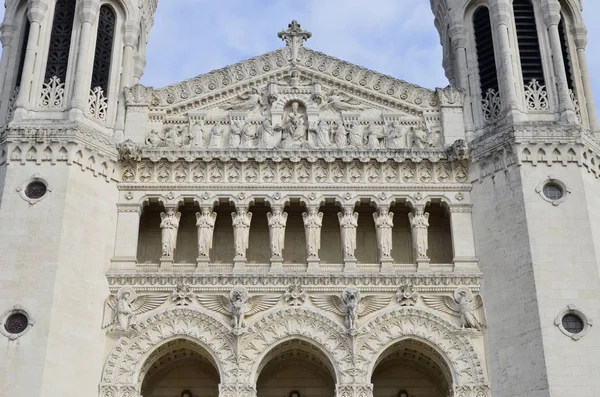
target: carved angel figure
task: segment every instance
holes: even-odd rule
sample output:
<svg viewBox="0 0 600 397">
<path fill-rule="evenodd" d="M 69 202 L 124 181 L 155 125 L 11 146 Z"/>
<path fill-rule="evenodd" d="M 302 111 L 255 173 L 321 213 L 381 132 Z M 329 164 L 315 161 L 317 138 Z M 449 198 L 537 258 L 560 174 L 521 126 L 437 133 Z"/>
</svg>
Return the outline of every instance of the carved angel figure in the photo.
<svg viewBox="0 0 600 397">
<path fill-rule="evenodd" d="M 127 331 L 134 330 L 137 324 L 137 315 L 147 312 L 156 308 L 162 304 L 167 300 L 168 295 L 137 295 L 131 287 L 121 287 L 118 291 L 116 295 L 110 295 L 106 302 L 103 329 L 112 326 L 111 331 Z"/>
<path fill-rule="evenodd" d="M 235 256 L 241 258 L 245 258 L 249 242 L 249 233 L 251 222 L 252 217 L 252 213 L 247 211 L 244 207 L 240 207 L 238 211 L 231 214 L 233 223 L 234 233 L 234 240 Z"/>
<path fill-rule="evenodd" d="M 323 106 L 324 110 L 328 108 L 336 112 L 355 110 L 356 111 L 365 109 L 359 102 L 354 100 L 348 96 L 340 92 L 336 89 L 332 89 L 329 93 L 327 101 Z"/>
<path fill-rule="evenodd" d="M 162 240 L 162 256 L 167 257 L 171 257 L 174 255 L 174 251 L 176 247 L 177 235 L 181 214 L 180 212 L 175 212 L 175 208 L 168 208 L 167 211 L 160 214 L 161 218 L 161 224 L 160 224 Z"/>
<path fill-rule="evenodd" d="M 267 104 L 263 99 L 261 95 L 256 88 L 251 88 L 250 90 L 238 95 L 238 97 L 224 105 L 220 107 L 225 110 L 242 111 L 251 111 L 255 109 L 259 106 L 261 106 L 261 112 Z"/>
<path fill-rule="evenodd" d="M 308 258 L 318 258 L 318 252 L 320 248 L 321 232 L 323 213 L 318 211 L 317 207 L 312 206 L 308 208 L 308 213 L 304 211 L 302 215 L 304 224 Z"/>
<path fill-rule="evenodd" d="M 436 295 L 434 296 L 423 296 L 424 303 L 433 308 L 456 317 L 460 317 L 462 329 L 469 328 L 481 331 L 485 321 L 485 315 L 483 309 L 483 301 L 480 295 L 473 296 L 472 291 L 464 287 L 461 287 L 454 291 L 454 300 L 452 297 Z"/>
<path fill-rule="evenodd" d="M 201 212 L 196 212 L 196 218 L 197 220 L 196 225 L 198 229 L 198 255 L 201 257 L 208 257 L 213 245 L 213 233 L 217 215 L 217 212 L 212 212 L 210 208 L 206 207 L 202 207 Z"/>
<path fill-rule="evenodd" d="M 288 212 L 283 212 L 281 207 L 275 206 L 273 209 L 273 213 L 269 212 L 267 216 L 270 235 L 271 255 L 275 258 L 282 258 L 282 250 L 284 249 L 285 231 L 288 216 Z"/>
<path fill-rule="evenodd" d="M 232 316 L 232 328 L 239 330 L 245 326 L 245 317 L 250 316 L 259 312 L 267 310 L 276 305 L 280 298 L 280 296 L 259 295 L 248 298 L 248 291 L 242 287 L 236 287 L 231 290 L 229 298 L 222 295 L 211 295 L 203 296 L 199 295 L 198 299 L 200 303 L 209 309 L 223 314 Z"/>
<path fill-rule="evenodd" d="M 353 213 L 353 208 L 348 206 L 344 208 L 344 212 L 338 212 L 338 218 L 341 230 L 342 247 L 344 256 L 344 258 L 354 258 L 354 254 L 356 247 L 356 233 L 358 225 L 358 218 L 359 214 L 356 212 Z"/>
<path fill-rule="evenodd" d="M 423 209 L 417 208 L 414 214 L 410 213 L 408 214 L 411 227 L 412 230 L 413 246 L 416 252 L 418 258 L 427 258 L 428 242 L 428 229 L 429 225 L 428 221 L 429 217 L 429 213 L 424 213 Z"/>
<path fill-rule="evenodd" d="M 394 214 L 388 211 L 387 207 L 382 207 L 378 213 L 374 213 L 373 216 L 375 222 L 377 239 L 380 257 L 380 259 L 384 259 L 391 258 L 392 242 L 392 236 L 393 220 Z"/>
<path fill-rule="evenodd" d="M 391 297 L 387 297 L 372 295 L 361 297 L 359 290 L 355 288 L 346 288 L 342 293 L 341 297 L 333 295 L 315 296 L 311 296 L 311 300 L 313 304 L 321 309 L 332 312 L 345 317 L 346 323 L 346 327 L 351 331 L 355 331 L 357 327 L 357 322 L 359 317 L 364 316 L 383 308 L 390 302 Z"/>
</svg>

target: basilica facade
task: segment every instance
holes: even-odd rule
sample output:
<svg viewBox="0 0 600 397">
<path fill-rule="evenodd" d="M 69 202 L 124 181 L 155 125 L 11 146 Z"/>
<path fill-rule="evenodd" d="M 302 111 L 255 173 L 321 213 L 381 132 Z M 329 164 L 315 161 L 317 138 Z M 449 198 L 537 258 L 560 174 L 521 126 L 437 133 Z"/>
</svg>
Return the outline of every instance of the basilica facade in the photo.
<svg viewBox="0 0 600 397">
<path fill-rule="evenodd" d="M 600 313 L 600 134 L 586 60 L 586 33 L 580 0 L 430 0 L 444 53 L 443 66 L 450 83 L 446 88 L 426 89 L 307 48 L 312 34 L 295 20 L 278 32 L 282 48 L 160 89 L 141 85 L 148 37 L 157 7 L 157 0 L 7 0 L 0 67 L 0 346 L 0 396 L 199 397 L 462 397 L 564 396 L 591 397 L 600 395 L 600 337 L 592 322 Z"/>
</svg>

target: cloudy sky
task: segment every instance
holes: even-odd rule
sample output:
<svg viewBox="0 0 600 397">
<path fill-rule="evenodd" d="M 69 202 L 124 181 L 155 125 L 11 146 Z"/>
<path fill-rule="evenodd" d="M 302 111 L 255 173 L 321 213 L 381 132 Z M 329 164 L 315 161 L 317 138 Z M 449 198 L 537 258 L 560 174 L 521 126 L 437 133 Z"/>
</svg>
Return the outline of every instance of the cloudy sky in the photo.
<svg viewBox="0 0 600 397">
<path fill-rule="evenodd" d="M 303 28 L 312 32 L 313 36 L 305 45 L 310 48 L 395 77 L 430 88 L 448 85 L 442 66 L 442 54 L 429 0 L 196 0 L 160 0 L 149 42 L 147 66 L 142 83 L 157 87 L 168 85 L 278 48 L 284 45 L 276 33 L 285 28 L 292 19 L 297 19 Z M 600 0 L 584 0 L 584 13 L 589 30 L 588 59 L 598 105 L 600 102 L 600 58 Z"/>
</svg>

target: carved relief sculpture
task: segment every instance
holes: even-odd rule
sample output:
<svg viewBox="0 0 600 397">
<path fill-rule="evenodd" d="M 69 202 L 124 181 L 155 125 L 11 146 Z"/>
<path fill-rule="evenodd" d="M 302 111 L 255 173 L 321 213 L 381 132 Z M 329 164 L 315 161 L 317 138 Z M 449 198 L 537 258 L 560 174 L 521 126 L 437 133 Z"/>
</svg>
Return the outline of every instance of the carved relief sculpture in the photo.
<svg viewBox="0 0 600 397">
<path fill-rule="evenodd" d="M 268 222 L 270 238 L 271 256 L 278 259 L 282 259 L 282 250 L 284 249 L 285 231 L 288 215 L 285 211 L 284 213 L 281 206 L 273 206 L 273 212 L 267 213 Z"/>
<path fill-rule="evenodd" d="M 392 297 L 371 295 L 362 297 L 358 289 L 352 287 L 344 289 L 341 297 L 334 295 L 316 296 L 310 297 L 313 304 L 321 309 L 332 312 L 345 317 L 346 325 L 347 329 L 352 333 L 356 331 L 358 318 L 359 316 L 363 316 L 376 311 L 388 305 Z"/>
<path fill-rule="evenodd" d="M 322 110 L 330 109 L 334 111 L 339 113 L 343 111 L 357 111 L 365 109 L 358 101 L 356 101 L 344 94 L 339 92 L 337 89 L 332 89 L 329 93 L 327 100 L 327 102 L 323 105 Z"/>
<path fill-rule="evenodd" d="M 175 212 L 175 208 L 167 208 L 167 211 L 160 214 L 161 218 L 161 224 L 160 224 L 162 239 L 162 257 L 173 257 L 176 246 L 178 229 L 181 216 L 181 212 Z"/>
<path fill-rule="evenodd" d="M 405 135 L 403 129 L 399 126 L 397 122 L 391 122 L 388 127 L 388 131 L 386 140 L 388 148 L 393 149 L 399 149 L 407 147 Z"/>
<path fill-rule="evenodd" d="M 249 234 L 252 216 L 252 213 L 247 211 L 246 207 L 241 207 L 236 211 L 231 214 L 233 223 L 234 233 L 234 246 L 236 258 L 246 258 L 246 253 L 249 243 Z"/>
<path fill-rule="evenodd" d="M 424 213 L 423 208 L 415 208 L 415 214 L 411 213 L 408 214 L 412 232 L 413 246 L 416 253 L 417 259 L 423 258 L 427 258 L 428 242 L 429 213 Z"/>
<path fill-rule="evenodd" d="M 111 327 L 109 331 L 129 331 L 135 329 L 137 322 L 137 315 L 147 312 L 156 308 L 166 301 L 168 295 L 137 295 L 135 291 L 130 287 L 122 287 L 117 291 L 116 296 L 112 295 L 106 300 L 103 328 Z"/>
<path fill-rule="evenodd" d="M 242 130 L 245 126 L 244 122 L 240 121 L 233 122 L 232 120 L 231 125 L 230 132 L 228 142 L 228 147 L 231 148 L 237 148 L 241 145 L 241 140 Z"/>
<path fill-rule="evenodd" d="M 177 284 L 175 289 L 171 295 L 171 299 L 176 306 L 189 306 L 193 302 L 194 294 L 192 291 L 190 286 L 185 284 L 180 283 Z"/>
<path fill-rule="evenodd" d="M 164 142 L 164 140 L 159 134 L 157 130 L 151 130 L 150 134 L 149 135 L 146 140 L 146 145 L 154 148 L 162 146 Z"/>
<path fill-rule="evenodd" d="M 374 213 L 373 216 L 375 223 L 380 260 L 391 258 L 392 242 L 392 236 L 393 220 L 394 214 L 388 211 L 387 206 L 382 206 L 379 213 Z"/>
<path fill-rule="evenodd" d="M 206 296 L 198 295 L 198 299 L 200 303 L 209 309 L 223 314 L 232 316 L 232 328 L 236 331 L 240 331 L 245 325 L 245 317 L 250 316 L 261 311 L 267 310 L 276 305 L 280 298 L 280 296 L 259 295 L 248 298 L 248 291 L 242 287 L 236 287 L 232 289 L 228 298 L 222 295 L 208 295 Z"/>
<path fill-rule="evenodd" d="M 251 148 L 255 147 L 255 140 L 257 137 L 257 131 L 251 123 L 246 123 L 241 130 L 241 139 L 240 148 Z"/>
<path fill-rule="evenodd" d="M 330 138 L 330 130 L 328 124 L 324 120 L 320 120 L 315 131 L 315 136 L 314 143 L 315 147 L 320 148 L 328 148 L 332 146 Z"/>
<path fill-rule="evenodd" d="M 298 102 L 293 102 L 291 106 L 291 110 L 287 115 L 284 125 L 283 138 L 281 145 L 284 148 L 299 148 L 306 142 L 307 132 L 307 128 L 304 114 L 299 111 L 299 106 Z"/>
<path fill-rule="evenodd" d="M 360 149 L 364 147 L 364 135 L 361 126 L 356 122 L 350 123 L 346 126 L 349 131 L 348 139 L 350 148 Z"/>
<path fill-rule="evenodd" d="M 222 148 L 224 143 L 223 131 L 223 127 L 218 123 L 217 123 L 212 127 L 211 131 L 210 142 L 208 147 L 211 148 Z"/>
<path fill-rule="evenodd" d="M 447 296 L 423 296 L 423 301 L 429 306 L 435 309 L 451 315 L 460 318 L 462 329 L 467 328 L 474 329 L 481 331 L 485 321 L 485 314 L 483 310 L 483 301 L 480 295 L 473 296 L 472 292 L 467 288 L 461 287 L 454 291 L 454 299 Z"/>
<path fill-rule="evenodd" d="M 228 110 L 239 111 L 251 111 L 255 109 L 260 106 L 263 112 L 267 104 L 262 98 L 262 96 L 255 87 L 241 94 L 235 99 L 222 106 L 222 109 Z"/>
<path fill-rule="evenodd" d="M 353 258 L 355 257 L 354 253 L 356 248 L 356 233 L 358 225 L 358 213 L 353 211 L 353 207 L 349 206 L 343 207 L 343 213 L 338 211 L 338 218 L 341 230 L 342 247 L 344 258 Z"/>
<path fill-rule="evenodd" d="M 199 257 L 208 257 L 213 246 L 213 236 L 217 213 L 212 211 L 210 207 L 202 207 L 200 212 L 196 212 L 196 218 L 197 220 L 196 225 L 198 229 L 198 253 Z"/>
<path fill-rule="evenodd" d="M 336 122 L 334 122 L 333 126 L 333 130 L 335 137 L 335 143 L 337 148 L 339 149 L 343 149 L 347 147 L 348 143 L 348 132 L 343 124 Z"/>
<path fill-rule="evenodd" d="M 307 250 L 308 259 L 314 259 L 318 258 L 318 252 L 320 248 L 321 232 L 323 213 L 318 211 L 318 207 L 314 206 L 310 206 L 308 209 L 308 213 L 304 211 L 302 215 L 305 229 Z"/>
<path fill-rule="evenodd" d="M 416 305 L 419 295 L 412 284 L 405 284 L 400 286 L 398 291 L 396 294 L 396 298 L 398 302 L 401 306 L 412 306 Z"/>
<path fill-rule="evenodd" d="M 278 146 L 281 140 L 281 128 L 274 128 L 271 123 L 271 119 L 265 119 L 262 124 L 258 127 L 257 134 L 260 141 L 260 147 L 267 148 L 274 148 Z"/>
</svg>

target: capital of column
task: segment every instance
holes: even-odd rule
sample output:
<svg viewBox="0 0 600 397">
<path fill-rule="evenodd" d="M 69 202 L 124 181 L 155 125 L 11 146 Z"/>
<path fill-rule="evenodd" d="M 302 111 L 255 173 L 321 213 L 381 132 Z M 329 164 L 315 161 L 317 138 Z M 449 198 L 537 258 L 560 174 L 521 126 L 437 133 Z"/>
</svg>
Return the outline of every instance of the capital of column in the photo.
<svg viewBox="0 0 600 397">
<path fill-rule="evenodd" d="M 464 26 L 459 24 L 455 24 L 449 27 L 448 33 L 451 40 L 452 51 L 456 51 L 461 48 L 467 48 L 467 35 L 466 30 Z"/>
<path fill-rule="evenodd" d="M 140 28 L 136 23 L 132 22 L 128 22 L 125 24 L 124 35 L 124 45 L 134 47 L 137 42 L 140 32 Z"/>
<path fill-rule="evenodd" d="M 92 0 L 82 0 L 79 4 L 78 14 L 80 18 L 83 23 L 94 23 L 98 16 L 99 10 L 99 2 Z"/>
<path fill-rule="evenodd" d="M 586 48 L 588 41 L 587 35 L 588 31 L 585 25 L 577 25 L 571 29 L 571 33 L 573 37 L 575 46 L 577 50 L 584 49 Z"/>
<path fill-rule="evenodd" d="M 29 21 L 33 23 L 41 23 L 46 15 L 48 14 L 48 9 L 47 0 L 30 0 L 29 5 L 28 13 L 27 13 Z"/>
<path fill-rule="evenodd" d="M 492 16 L 492 21 L 496 20 L 496 25 L 509 25 L 513 17 L 513 12 L 511 3 L 507 0 L 498 0 L 490 5 L 490 9 Z"/>
<path fill-rule="evenodd" d="M 11 44 L 16 35 L 17 30 L 17 26 L 14 24 L 1 23 L 0 28 L 0 41 L 3 47 Z"/>
<path fill-rule="evenodd" d="M 547 27 L 559 24 L 561 19 L 561 5 L 557 2 L 551 1 L 547 1 L 543 3 L 542 8 L 544 21 Z"/>
</svg>

